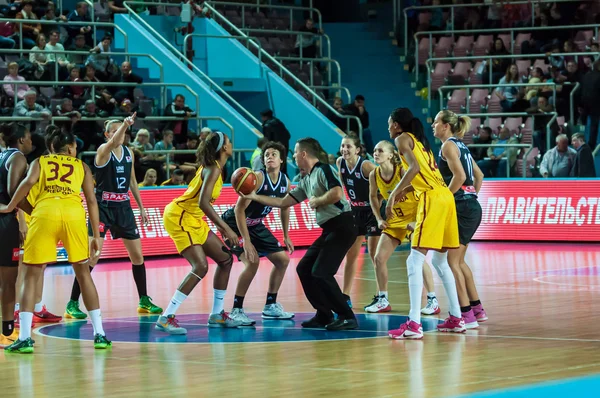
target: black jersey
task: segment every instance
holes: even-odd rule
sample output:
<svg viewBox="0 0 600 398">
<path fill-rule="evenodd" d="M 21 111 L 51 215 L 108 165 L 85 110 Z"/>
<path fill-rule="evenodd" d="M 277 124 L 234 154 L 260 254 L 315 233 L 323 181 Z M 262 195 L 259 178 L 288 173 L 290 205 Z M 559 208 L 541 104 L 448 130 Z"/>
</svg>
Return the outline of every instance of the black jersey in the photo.
<svg viewBox="0 0 600 398">
<path fill-rule="evenodd" d="M 280 171 L 278 179 L 274 184 L 270 179 L 268 173 L 264 170 L 260 170 L 255 173 L 263 173 L 263 184 L 256 192 L 257 194 L 272 197 L 281 198 L 285 196 L 288 190 L 288 181 L 286 175 Z M 252 201 L 245 210 L 245 213 L 248 225 L 252 225 L 259 222 L 272 211 L 272 207 L 263 205 L 257 202 Z"/>
<path fill-rule="evenodd" d="M 111 207 L 130 205 L 130 201 L 129 194 L 131 175 L 133 164 L 133 157 L 130 150 L 126 146 L 122 145 L 122 155 L 121 159 L 117 158 L 114 152 L 111 152 L 108 162 L 104 165 L 99 165 L 95 164 L 96 169 L 95 176 L 96 187 L 95 190 L 98 202 L 104 205 Z"/>
<path fill-rule="evenodd" d="M 14 148 L 10 148 L 5 151 L 0 153 L 0 203 L 4 204 L 8 204 L 10 202 L 11 198 L 9 194 L 8 179 L 9 171 L 8 166 L 8 162 L 14 154 L 21 152 L 17 149 Z"/>
<path fill-rule="evenodd" d="M 357 163 L 353 169 L 349 169 L 344 158 L 341 159 L 340 170 L 342 181 L 345 187 L 350 200 L 350 204 L 352 208 L 368 208 L 370 211 L 369 182 L 368 177 L 365 177 L 362 171 L 362 167 L 366 159 L 359 156 Z"/>
<path fill-rule="evenodd" d="M 477 194 L 474 185 L 473 160 L 470 151 L 462 141 L 454 137 L 450 137 L 448 140 L 453 142 L 457 147 L 459 151 L 461 164 L 465 172 L 466 178 L 462 186 L 454 195 L 456 199 L 477 198 Z M 440 151 L 438 164 L 439 170 L 447 185 L 449 185 L 453 175 L 447 162 L 442 153 L 441 148 Z"/>
</svg>

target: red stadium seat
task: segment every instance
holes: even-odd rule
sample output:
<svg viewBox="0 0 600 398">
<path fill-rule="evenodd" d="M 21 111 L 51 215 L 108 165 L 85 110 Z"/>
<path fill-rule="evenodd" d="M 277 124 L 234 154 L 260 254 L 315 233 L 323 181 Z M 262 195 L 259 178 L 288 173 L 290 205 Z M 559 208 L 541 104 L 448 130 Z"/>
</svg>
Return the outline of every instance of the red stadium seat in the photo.
<svg viewBox="0 0 600 398">
<path fill-rule="evenodd" d="M 466 90 L 462 89 L 458 90 L 454 90 L 451 96 L 448 101 L 447 106 L 448 109 L 456 113 L 460 113 L 464 112 L 464 108 L 466 104 Z"/>
<path fill-rule="evenodd" d="M 470 55 L 473 49 L 474 41 L 474 36 L 460 36 L 457 41 L 454 47 L 454 56 L 459 57 L 466 56 Z"/>
<path fill-rule="evenodd" d="M 483 107 L 485 109 L 487 105 L 487 101 L 489 93 L 489 89 L 474 89 L 471 93 L 471 97 L 469 100 L 469 113 L 480 113 Z"/>
<path fill-rule="evenodd" d="M 440 62 L 437 63 L 433 72 L 431 76 L 431 88 L 432 94 L 436 92 L 438 88 L 446 84 L 446 79 L 449 73 L 452 68 L 451 64 L 448 62 Z"/>
<path fill-rule="evenodd" d="M 436 45 L 434 51 L 434 56 L 437 58 L 447 57 L 451 55 L 452 48 L 453 44 L 453 39 L 450 37 L 440 37 L 439 40 Z"/>
<path fill-rule="evenodd" d="M 488 52 L 493 42 L 493 36 L 491 35 L 479 35 L 473 46 L 473 55 L 479 56 L 486 55 Z"/>
</svg>

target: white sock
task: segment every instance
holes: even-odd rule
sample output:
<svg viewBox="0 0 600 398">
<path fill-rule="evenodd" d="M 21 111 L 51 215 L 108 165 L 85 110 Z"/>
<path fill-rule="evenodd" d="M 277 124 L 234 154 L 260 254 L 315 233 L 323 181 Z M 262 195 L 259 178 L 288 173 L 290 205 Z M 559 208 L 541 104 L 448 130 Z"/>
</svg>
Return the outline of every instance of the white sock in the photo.
<svg viewBox="0 0 600 398">
<path fill-rule="evenodd" d="M 387 300 L 388 298 L 388 292 L 386 291 L 379 291 L 378 294 L 380 296 L 382 296 L 386 298 Z"/>
<path fill-rule="evenodd" d="M 453 316 L 460 318 L 462 317 L 457 292 L 455 279 L 447 261 L 447 253 L 434 252 L 432 258 L 432 263 L 442 281 L 449 300 L 450 308 L 449 312 Z"/>
<path fill-rule="evenodd" d="M 20 309 L 20 305 L 19 303 L 15 303 L 15 311 L 19 311 Z"/>
<path fill-rule="evenodd" d="M 168 306 L 165 310 L 162 316 L 175 315 L 179 307 L 188 296 L 184 294 L 178 290 L 176 290 L 176 291 Z"/>
<path fill-rule="evenodd" d="M 94 335 L 99 334 L 105 337 L 105 333 L 103 329 L 101 315 L 101 310 L 99 309 L 95 309 L 97 310 L 93 310 L 89 311 L 89 313 L 91 321 L 94 331 Z"/>
<path fill-rule="evenodd" d="M 212 314 L 219 314 L 224 308 L 224 297 L 226 293 L 226 290 L 213 289 L 214 291 Z"/>
<path fill-rule="evenodd" d="M 407 261 L 408 282 L 409 288 L 410 306 L 409 319 L 419 324 L 420 324 L 421 315 L 420 311 L 423 286 L 423 265 L 425 261 L 425 255 L 416 250 L 412 249 Z"/>
<path fill-rule="evenodd" d="M 32 325 L 33 313 L 31 312 L 20 312 L 19 315 L 20 329 L 19 336 L 19 340 L 23 341 L 31 337 L 31 329 Z"/>
<path fill-rule="evenodd" d="M 42 302 L 38 302 L 40 303 L 36 303 L 34 308 L 34 312 L 36 312 L 37 313 L 42 311 L 43 310 L 43 306 Z"/>
<path fill-rule="evenodd" d="M 428 292 L 427 295 L 427 297 L 433 299 L 431 298 L 436 298 L 436 296 L 435 292 Z"/>
</svg>

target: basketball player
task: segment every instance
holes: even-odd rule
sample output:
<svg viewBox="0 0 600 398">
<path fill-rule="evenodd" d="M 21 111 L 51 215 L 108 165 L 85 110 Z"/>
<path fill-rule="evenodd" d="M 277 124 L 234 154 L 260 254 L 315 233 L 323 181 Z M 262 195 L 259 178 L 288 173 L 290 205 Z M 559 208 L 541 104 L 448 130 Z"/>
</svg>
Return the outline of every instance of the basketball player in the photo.
<svg viewBox="0 0 600 398">
<path fill-rule="evenodd" d="M 344 275 L 343 287 L 342 291 L 351 307 L 350 293 L 356 272 L 357 259 L 361 249 L 365 236 L 367 237 L 368 252 L 374 264 L 374 254 L 382 232 L 377 225 L 377 221 L 371 210 L 369 199 L 369 176 L 375 168 L 374 164 L 359 155 L 361 148 L 360 139 L 354 135 L 348 135 L 342 139 L 340 150 L 342 156 L 337 159 L 336 163 L 340 178 L 348 194 L 352 211 L 358 230 L 357 238 L 347 254 Z"/>
<path fill-rule="evenodd" d="M 15 329 L 14 314 L 14 309 L 16 298 L 16 285 L 18 273 L 20 246 L 22 238 L 20 234 L 20 223 L 25 221 L 17 219 L 17 215 L 14 211 L 7 214 L 0 214 L 0 234 L 2 238 L 0 244 L 0 288 L 1 294 L 0 298 L 2 314 L 2 333 L 0 337 L 0 346 L 5 347 L 17 340 L 19 332 Z M 2 127 L 0 134 L 7 147 L 5 151 L 0 154 L 0 203 L 5 204 L 9 203 L 19 184 L 25 176 L 27 169 L 27 161 L 25 156 L 32 151 L 31 133 L 23 124 L 12 123 Z"/>
<path fill-rule="evenodd" d="M 23 263 L 27 266 L 25 270 L 23 295 L 21 305 L 19 338 L 4 350 L 8 352 L 32 353 L 34 349 L 31 330 L 35 297 L 35 285 L 44 270 L 41 266 L 56 262 L 56 246 L 58 241 L 62 241 L 79 282 L 83 287 L 83 296 L 86 307 L 89 311 L 94 331 L 94 348 L 105 349 L 111 346 L 111 342 L 106 339 L 102 325 L 98 294 L 89 270 L 88 261 L 100 255 L 98 209 L 94 191 L 92 174 L 88 166 L 76 157 L 76 138 L 72 133 L 63 131 L 52 125 L 46 129 L 46 145 L 52 154 L 43 156 L 32 163 L 27 176 L 20 185 L 8 205 L 0 205 L 0 212 L 7 213 L 12 212 L 27 195 L 32 186 L 39 182 L 40 191 L 32 216 L 28 239 L 25 242 Z M 95 238 L 89 243 L 86 232 L 86 212 L 82 204 L 80 193 L 82 187 L 86 198 L 90 221 Z M 133 118 L 126 118 L 125 123 L 129 125 L 133 124 Z"/>
<path fill-rule="evenodd" d="M 340 181 L 329 164 L 321 163 L 319 157 L 323 150 L 318 141 L 312 138 L 304 138 L 297 141 L 295 146 L 294 157 L 299 168 L 308 172 L 306 176 L 299 181 L 298 185 L 283 198 L 275 198 L 257 194 L 253 192 L 249 195 L 240 194 L 243 198 L 258 202 L 266 206 L 288 208 L 309 199 L 309 206 L 315 210 L 317 223 L 322 229 L 322 234 L 307 250 L 297 267 L 297 272 L 308 300 L 317 312 L 313 318 L 301 323 L 304 328 L 325 328 L 331 331 L 357 329 L 358 325 L 355 316 L 334 277 L 348 251 L 354 243 L 358 232 L 352 215 L 350 206 L 344 195 Z M 333 312 L 338 313 L 338 318 L 333 320 Z"/>
<path fill-rule="evenodd" d="M 412 237 L 412 247 L 407 263 L 410 304 L 409 320 L 398 329 L 389 331 L 389 337 L 396 339 L 422 339 L 423 333 L 420 318 L 421 293 L 423 288 L 423 266 L 427 252 L 433 250 L 432 263 L 442 281 L 450 302 L 450 315 L 443 324 L 438 325 L 438 330 L 463 333 L 466 329 L 461 314 L 457 294 L 455 279 L 447 261 L 446 250 L 455 249 L 459 246 L 458 230 L 454 197 L 447 187 L 438 169 L 429 144 L 420 121 L 406 108 L 397 108 L 391 114 L 388 120 L 389 135 L 395 142 L 401 157 L 405 173 L 400 182 L 390 195 L 386 208 L 387 218 L 392 216 L 396 199 L 405 196 L 407 192 L 414 189 L 418 202 L 415 230 Z"/>
<path fill-rule="evenodd" d="M 467 329 L 477 328 L 479 322 L 487 321 L 487 317 L 479 298 L 472 273 L 465 261 L 465 255 L 470 242 L 482 220 L 482 210 L 477 198 L 483 179 L 483 174 L 471 155 L 466 145 L 461 141 L 471 124 L 471 119 L 466 116 L 459 116 L 447 109 L 437 114 L 433 124 L 434 136 L 442 141 L 439 159 L 439 169 L 450 190 L 454 195 L 458 220 L 458 227 L 460 247 L 456 250 L 448 251 L 449 264 L 457 264 L 458 268 L 453 270 L 457 283 L 458 294 L 462 315 Z"/>
<path fill-rule="evenodd" d="M 140 195 L 134 172 L 134 154 L 127 146 L 123 145 L 125 135 L 129 126 L 117 120 L 107 120 L 105 124 L 105 135 L 107 142 L 98 148 L 94 161 L 95 166 L 96 198 L 98 203 L 100 222 L 100 250 L 102 250 L 105 235 L 110 229 L 113 239 L 122 239 L 132 264 L 132 271 L 139 297 L 137 313 L 160 313 L 163 309 L 151 303 L 151 299 L 147 294 L 146 271 L 139 234 L 129 197 L 130 189 L 138 206 L 143 224 L 147 226 L 148 220 Z M 76 278 L 73 284 L 71 296 L 64 314 L 65 318 L 85 319 L 86 315 L 79 309 L 80 286 Z M 97 263 L 97 259 L 89 264 L 90 272 Z M 93 232 L 90 225 L 88 229 L 88 235 L 93 239 Z M 135 122 L 136 112 L 131 117 Z"/>
<path fill-rule="evenodd" d="M 234 151 L 229 138 L 221 132 L 216 131 L 209 134 L 198 148 L 197 157 L 200 166 L 184 194 L 171 202 L 164 210 L 163 220 L 165 228 L 174 242 L 178 251 L 191 265 L 192 269 L 180 284 L 168 306 L 157 321 L 155 329 L 177 335 L 186 334 L 187 330 L 179 325 L 175 317 L 176 311 L 208 271 L 207 256 L 214 260 L 218 265 L 213 280 L 214 294 L 212 311 L 208 321 L 208 327 L 238 327 L 242 323 L 233 319 L 224 310 L 224 298 L 233 261 L 230 250 L 210 229 L 207 223 L 203 220 L 204 214 L 214 223 L 224 239 L 234 250 L 238 243 L 238 236 L 228 224 L 219 217 L 212 205 L 220 195 L 223 184 L 223 167 Z"/>
<path fill-rule="evenodd" d="M 292 254 L 294 250 L 293 244 L 288 234 L 289 226 L 289 208 L 281 210 L 280 215 L 285 247 L 282 246 L 264 224 L 264 218 L 271 213 L 272 208 L 240 197 L 237 202 L 235 208 L 229 209 L 223 214 L 222 218 L 243 240 L 243 248 L 237 247 L 233 251 L 246 266 L 239 277 L 235 295 L 233 308 L 230 314 L 231 318 L 240 321 L 243 326 L 252 326 L 256 322 L 245 314 L 243 307 L 244 298 L 259 266 L 259 257 L 266 256 L 274 266 L 270 275 L 266 301 L 261 318 L 282 320 L 294 318 L 294 313 L 285 312 L 282 305 L 276 302 L 277 295 L 286 272 L 290 259 L 285 251 L 286 247 Z M 255 191 L 257 195 L 282 198 L 289 192 L 290 183 L 286 175 L 281 172 L 281 167 L 284 161 L 285 147 L 278 142 L 268 142 L 263 146 L 262 153 L 263 164 L 266 170 L 260 170 L 256 172 L 257 181 Z"/>
</svg>

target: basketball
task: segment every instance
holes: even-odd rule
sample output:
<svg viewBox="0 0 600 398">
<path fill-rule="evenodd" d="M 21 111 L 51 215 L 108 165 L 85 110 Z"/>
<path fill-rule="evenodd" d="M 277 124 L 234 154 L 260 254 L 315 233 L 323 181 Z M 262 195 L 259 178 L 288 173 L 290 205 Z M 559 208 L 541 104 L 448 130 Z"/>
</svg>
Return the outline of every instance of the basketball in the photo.
<svg viewBox="0 0 600 398">
<path fill-rule="evenodd" d="M 239 193 L 241 192 L 245 195 L 249 194 L 255 189 L 257 181 L 256 175 L 254 173 L 250 168 L 244 167 L 236 169 L 231 178 L 231 183 L 235 191 Z"/>
</svg>

